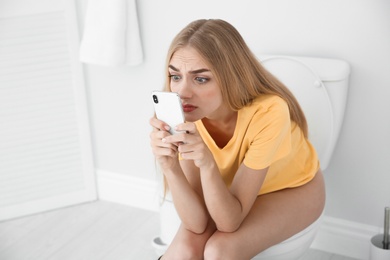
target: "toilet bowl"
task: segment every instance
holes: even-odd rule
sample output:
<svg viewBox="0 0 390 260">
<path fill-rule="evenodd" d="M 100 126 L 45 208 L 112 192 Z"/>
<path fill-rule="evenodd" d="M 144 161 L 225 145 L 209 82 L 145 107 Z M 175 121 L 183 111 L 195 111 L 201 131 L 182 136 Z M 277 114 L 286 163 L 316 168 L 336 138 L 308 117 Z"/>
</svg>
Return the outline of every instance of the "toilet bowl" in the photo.
<svg viewBox="0 0 390 260">
<path fill-rule="evenodd" d="M 297 99 L 301 106 L 306 116 L 309 130 L 309 139 L 316 149 L 318 154 L 322 170 L 325 170 L 328 166 L 337 141 L 342 124 L 347 99 L 348 83 L 350 68 L 347 62 L 340 60 L 309 57 L 286 56 L 274 55 L 259 55 L 258 57 L 264 66 L 290 89 Z M 265 250 L 252 259 L 256 260 L 264 259 L 269 260 L 293 260 L 298 259 L 305 253 L 312 243 L 321 225 L 323 216 L 322 216 L 305 229 L 286 240 Z M 161 204 L 160 211 L 160 236 L 153 239 L 152 243 L 158 255 L 162 255 L 170 244 L 180 224 L 180 220 L 170 199 L 168 193 L 168 198 Z"/>
<path fill-rule="evenodd" d="M 318 219 L 305 229 L 284 241 L 267 249 L 259 254 L 252 259 L 254 260 L 293 260 L 298 259 L 305 253 L 312 243 L 322 222 L 323 216 L 322 214 Z"/>
</svg>

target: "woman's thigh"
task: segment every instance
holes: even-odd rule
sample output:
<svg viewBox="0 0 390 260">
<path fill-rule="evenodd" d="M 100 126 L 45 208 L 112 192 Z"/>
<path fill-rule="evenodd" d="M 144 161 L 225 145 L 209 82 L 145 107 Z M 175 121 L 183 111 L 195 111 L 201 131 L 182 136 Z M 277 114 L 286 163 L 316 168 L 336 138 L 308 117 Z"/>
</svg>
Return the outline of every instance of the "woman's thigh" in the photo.
<svg viewBox="0 0 390 260">
<path fill-rule="evenodd" d="M 311 182 L 299 187 L 283 190 L 259 196 L 256 200 L 250 212 L 238 230 L 232 233 L 225 233 L 217 231 L 208 239 L 205 248 L 205 259 L 250 259 L 262 251 L 285 240 L 304 229 L 314 222 L 321 214 L 323 210 L 325 202 L 325 190 L 323 177 L 320 170 Z"/>
</svg>

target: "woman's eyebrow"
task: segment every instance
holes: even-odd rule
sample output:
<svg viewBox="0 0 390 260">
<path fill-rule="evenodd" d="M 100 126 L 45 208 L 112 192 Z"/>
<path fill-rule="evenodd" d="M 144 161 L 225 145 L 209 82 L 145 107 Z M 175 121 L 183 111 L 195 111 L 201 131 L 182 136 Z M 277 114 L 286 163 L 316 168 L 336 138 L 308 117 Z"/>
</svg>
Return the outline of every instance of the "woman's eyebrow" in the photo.
<svg viewBox="0 0 390 260">
<path fill-rule="evenodd" d="M 168 67 L 173 70 L 177 72 L 179 72 L 179 69 L 175 68 L 173 65 L 169 65 Z"/>
<path fill-rule="evenodd" d="M 210 70 L 208 69 L 203 68 L 201 69 L 195 70 L 188 72 L 191 74 L 197 74 L 205 72 L 210 72 Z"/>
<path fill-rule="evenodd" d="M 201 69 L 194 70 L 189 72 L 191 74 L 196 74 L 206 72 L 210 72 L 210 70 L 205 68 L 201 68 Z M 179 72 L 179 69 L 175 68 L 173 65 L 169 65 L 169 68 L 173 70 L 174 71 Z"/>
</svg>

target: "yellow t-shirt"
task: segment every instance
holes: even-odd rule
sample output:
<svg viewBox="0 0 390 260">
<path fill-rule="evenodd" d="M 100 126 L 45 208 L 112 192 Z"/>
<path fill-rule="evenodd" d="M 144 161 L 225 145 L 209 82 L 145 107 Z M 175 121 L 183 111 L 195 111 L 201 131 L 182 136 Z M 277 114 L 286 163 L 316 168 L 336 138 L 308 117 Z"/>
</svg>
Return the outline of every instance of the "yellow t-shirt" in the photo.
<svg viewBox="0 0 390 260">
<path fill-rule="evenodd" d="M 219 148 L 207 131 L 201 120 L 196 122 L 197 128 L 204 141 L 213 154 L 215 160 L 222 176 L 227 186 L 230 187 L 235 174 L 241 163 L 252 169 L 261 169 L 269 167 L 266 178 L 258 194 L 263 194 L 278 190 L 300 186 L 310 181 L 314 176 L 320 167 L 316 151 L 310 142 L 304 137 L 303 133 L 296 123 L 290 120 L 289 110 L 285 101 L 279 97 L 274 95 L 262 95 L 255 99 L 252 104 L 243 108 L 238 111 L 237 123 L 233 136 L 224 148 Z"/>
</svg>

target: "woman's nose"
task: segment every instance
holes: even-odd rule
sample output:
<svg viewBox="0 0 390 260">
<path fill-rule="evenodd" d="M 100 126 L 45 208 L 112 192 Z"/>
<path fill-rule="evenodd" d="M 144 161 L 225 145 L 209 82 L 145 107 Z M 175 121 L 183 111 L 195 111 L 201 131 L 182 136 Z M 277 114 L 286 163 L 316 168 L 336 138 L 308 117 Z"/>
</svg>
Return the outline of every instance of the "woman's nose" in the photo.
<svg viewBox="0 0 390 260">
<path fill-rule="evenodd" d="M 179 91 L 177 92 L 179 95 L 181 99 L 188 99 L 192 97 L 192 91 L 190 86 L 186 81 L 182 81 L 180 87 L 179 86 Z"/>
</svg>

